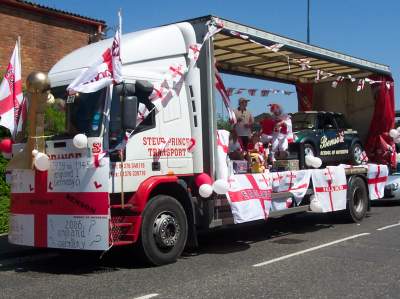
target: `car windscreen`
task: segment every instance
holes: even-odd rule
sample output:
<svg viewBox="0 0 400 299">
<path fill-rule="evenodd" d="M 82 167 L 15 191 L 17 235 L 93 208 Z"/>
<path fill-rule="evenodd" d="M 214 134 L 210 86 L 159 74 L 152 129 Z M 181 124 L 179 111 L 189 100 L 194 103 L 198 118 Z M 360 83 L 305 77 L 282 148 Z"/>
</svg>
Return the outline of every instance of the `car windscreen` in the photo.
<svg viewBox="0 0 400 299">
<path fill-rule="evenodd" d="M 291 118 L 292 121 L 293 131 L 296 131 L 308 129 L 313 129 L 315 128 L 316 118 L 316 114 L 308 113 L 294 113 Z"/>
</svg>

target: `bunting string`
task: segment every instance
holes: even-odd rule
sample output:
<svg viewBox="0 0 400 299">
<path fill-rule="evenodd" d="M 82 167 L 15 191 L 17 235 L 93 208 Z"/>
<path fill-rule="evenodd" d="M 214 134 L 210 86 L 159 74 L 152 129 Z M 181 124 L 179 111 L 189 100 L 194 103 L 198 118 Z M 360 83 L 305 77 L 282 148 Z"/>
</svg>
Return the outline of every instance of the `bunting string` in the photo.
<svg viewBox="0 0 400 299">
<path fill-rule="evenodd" d="M 346 76 L 339 75 L 335 73 L 322 70 L 311 66 L 311 60 L 307 58 L 293 58 L 283 53 L 278 53 L 284 45 L 279 43 L 273 44 L 269 46 L 264 45 L 252 39 L 248 36 L 235 31 L 230 30 L 230 34 L 234 36 L 242 39 L 247 40 L 253 43 L 261 46 L 273 52 L 278 54 L 283 57 L 287 60 L 288 68 L 289 72 L 291 69 L 290 63 L 300 66 L 303 71 L 308 70 L 314 70 L 316 74 L 314 80 L 316 83 L 322 80 L 332 77 L 336 76 L 336 79 L 332 83 L 331 87 L 335 88 L 342 82 L 345 80 L 349 80 L 354 83 L 357 79 L 349 74 Z M 364 89 L 365 83 L 374 84 L 380 83 L 383 81 L 376 81 L 367 77 L 363 78 L 359 78 L 356 91 L 358 92 Z M 386 85 L 386 89 L 390 89 L 392 85 L 389 81 Z"/>
<path fill-rule="evenodd" d="M 225 89 L 228 96 L 244 94 L 247 92 L 248 96 L 255 96 L 266 97 L 270 95 L 282 94 L 288 96 L 296 92 L 292 91 L 278 89 L 274 89 L 268 88 L 269 89 L 262 88 L 264 89 L 248 88 L 237 88 L 229 87 Z"/>
</svg>

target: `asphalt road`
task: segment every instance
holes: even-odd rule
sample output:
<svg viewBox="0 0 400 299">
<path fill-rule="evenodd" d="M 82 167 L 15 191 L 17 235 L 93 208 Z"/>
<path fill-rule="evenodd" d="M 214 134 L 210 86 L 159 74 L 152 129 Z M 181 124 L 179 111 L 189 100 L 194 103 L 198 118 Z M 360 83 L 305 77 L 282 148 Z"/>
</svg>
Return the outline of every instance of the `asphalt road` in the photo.
<svg viewBox="0 0 400 299">
<path fill-rule="evenodd" d="M 186 253 L 177 263 L 160 267 L 149 267 L 138 261 L 138 257 L 129 249 L 113 251 L 104 255 L 101 260 L 96 255 L 54 251 L 16 251 L 22 248 L 12 248 L 14 253 L 6 252 L 5 245 L 0 249 L 0 298 L 72 298 L 274 298 L 400 298 L 400 204 L 391 202 L 373 206 L 367 218 L 361 224 L 347 223 L 340 215 L 303 213 L 270 220 L 266 223 L 238 226 L 227 229 L 220 229 L 200 236 L 200 247 L 196 252 Z"/>
</svg>

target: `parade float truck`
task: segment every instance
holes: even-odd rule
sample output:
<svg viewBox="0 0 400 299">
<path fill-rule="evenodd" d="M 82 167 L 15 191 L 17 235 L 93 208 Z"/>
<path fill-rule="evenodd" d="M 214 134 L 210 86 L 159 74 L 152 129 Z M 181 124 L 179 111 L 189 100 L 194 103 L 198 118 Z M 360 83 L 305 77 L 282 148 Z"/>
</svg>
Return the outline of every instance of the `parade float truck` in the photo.
<svg viewBox="0 0 400 299">
<path fill-rule="evenodd" d="M 59 61 L 48 74 L 32 73 L 26 82 L 30 104 L 28 114 L 28 138 L 14 145 L 8 169 L 11 186 L 11 204 L 9 241 L 14 244 L 45 248 L 105 251 L 117 246 L 136 244 L 152 264 L 159 265 L 176 261 L 186 246 L 197 246 L 197 232 L 223 225 L 266 219 L 275 215 L 308 211 L 330 212 L 340 210 L 353 221 L 361 221 L 368 211 L 371 199 L 381 198 L 390 163 L 376 158 L 392 156 L 388 147 L 381 149 L 377 143 L 392 144 L 386 133 L 393 128 L 393 81 L 388 67 L 300 42 L 226 20 L 209 16 L 122 35 L 123 84 L 111 86 L 92 93 L 66 94 L 66 87 L 98 58 L 111 43 L 110 39 L 97 42 L 76 50 Z M 215 101 L 221 88 L 216 79 L 217 72 L 293 84 L 297 90 L 300 110 L 334 111 L 344 114 L 361 139 L 373 164 L 361 166 L 341 165 L 311 169 L 235 174 L 227 157 L 228 132 L 218 130 Z M 43 112 L 49 98 L 65 109 L 66 128 L 63 133 L 48 135 L 43 133 L 47 124 Z M 330 136 L 323 151 L 329 151 L 329 144 L 340 144 L 340 137 Z M 328 76 L 315 79 L 317 72 Z M 175 77 L 177 69 L 181 74 Z M 166 92 L 159 92 L 165 86 Z"/>
</svg>

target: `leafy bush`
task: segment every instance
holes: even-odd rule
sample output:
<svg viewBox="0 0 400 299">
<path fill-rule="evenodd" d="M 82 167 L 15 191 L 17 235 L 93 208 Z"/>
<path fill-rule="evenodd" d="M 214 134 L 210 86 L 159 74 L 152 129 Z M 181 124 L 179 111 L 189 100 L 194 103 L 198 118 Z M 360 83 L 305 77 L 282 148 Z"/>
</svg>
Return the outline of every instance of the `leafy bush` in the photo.
<svg viewBox="0 0 400 299">
<path fill-rule="evenodd" d="M 8 184 L 6 184 L 5 179 L 5 169 L 7 164 L 7 160 L 6 160 L 0 155 L 0 208 L 0 233 L 4 233 L 8 231 L 8 224 L 9 202 L 10 204 L 9 195 L 10 189 Z"/>
</svg>

